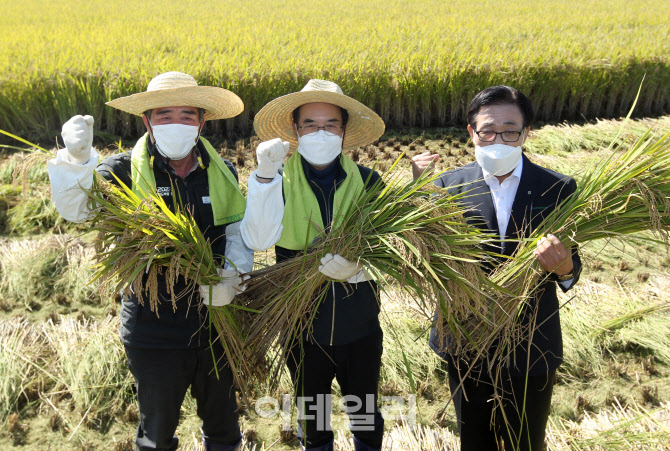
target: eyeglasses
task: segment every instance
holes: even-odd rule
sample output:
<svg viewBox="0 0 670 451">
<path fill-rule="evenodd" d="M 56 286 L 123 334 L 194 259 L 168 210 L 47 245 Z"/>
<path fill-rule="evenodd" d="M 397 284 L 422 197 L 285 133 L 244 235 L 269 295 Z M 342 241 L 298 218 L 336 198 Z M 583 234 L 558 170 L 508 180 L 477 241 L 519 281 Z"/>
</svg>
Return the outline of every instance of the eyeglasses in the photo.
<svg viewBox="0 0 670 451">
<path fill-rule="evenodd" d="M 476 133 L 479 139 L 483 142 L 493 142 L 499 134 L 504 142 L 514 142 L 518 141 L 523 131 L 505 131 L 501 132 L 487 131 L 478 131 L 473 128 L 474 133 Z"/>
<path fill-rule="evenodd" d="M 326 133 L 337 134 L 344 128 L 342 126 L 333 124 L 329 124 L 324 126 L 318 126 L 315 124 L 308 124 L 306 125 L 296 127 L 302 130 L 303 134 L 309 134 L 318 132 L 322 128 Z"/>
</svg>

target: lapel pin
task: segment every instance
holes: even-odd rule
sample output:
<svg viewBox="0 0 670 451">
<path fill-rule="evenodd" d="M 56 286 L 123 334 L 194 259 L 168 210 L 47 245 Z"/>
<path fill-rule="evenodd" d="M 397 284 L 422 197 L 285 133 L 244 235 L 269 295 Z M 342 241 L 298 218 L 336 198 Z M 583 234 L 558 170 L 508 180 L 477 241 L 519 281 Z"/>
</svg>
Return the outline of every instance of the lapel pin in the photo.
<svg viewBox="0 0 670 451">
<path fill-rule="evenodd" d="M 531 195 L 531 191 L 528 191 L 528 195 Z"/>
</svg>

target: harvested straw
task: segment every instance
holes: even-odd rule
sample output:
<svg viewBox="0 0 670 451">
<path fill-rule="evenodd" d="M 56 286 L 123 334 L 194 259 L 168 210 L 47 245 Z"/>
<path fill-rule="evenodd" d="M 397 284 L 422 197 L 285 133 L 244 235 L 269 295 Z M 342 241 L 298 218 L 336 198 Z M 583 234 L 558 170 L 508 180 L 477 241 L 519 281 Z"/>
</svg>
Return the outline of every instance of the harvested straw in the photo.
<svg viewBox="0 0 670 451">
<path fill-rule="evenodd" d="M 194 293 L 189 302 L 196 300 L 198 309 L 202 307 L 196 285 L 214 285 L 221 281 L 216 268 L 222 265 L 213 254 L 211 245 L 201 232 L 192 216 L 177 204 L 171 209 L 155 191 L 148 193 L 141 191 L 139 196 L 117 178 L 116 185 L 99 179 L 89 194 L 92 204 L 92 230 L 98 232 L 98 261 L 93 281 L 99 280 L 102 292 L 113 293 L 123 290 L 127 296 L 135 295 L 141 304 L 148 300 L 151 310 L 158 315 L 159 289 L 170 294 L 173 309 L 177 310 L 177 301 Z M 263 368 L 263 358 L 249 354 L 244 347 L 244 330 L 230 310 L 241 306 L 213 307 L 210 298 L 208 307 L 210 322 L 214 324 L 218 337 L 213 338 L 220 340 L 238 386 L 247 394 L 247 378 L 240 375 L 253 373 L 252 368 Z M 186 288 L 181 292 L 174 292 L 175 282 L 180 278 L 186 281 Z"/>
<path fill-rule="evenodd" d="M 99 179 L 89 194 L 93 204 L 92 229 L 98 232 L 99 263 L 95 266 L 96 272 L 94 280 L 100 279 L 103 286 L 110 288 L 114 292 L 122 290 L 128 295 L 135 294 L 142 305 L 148 297 L 151 310 L 157 312 L 159 300 L 158 294 L 159 274 L 164 275 L 164 288 L 170 295 L 173 308 L 177 308 L 176 301 L 185 293 L 175 293 L 173 287 L 180 275 L 186 279 L 191 290 L 197 282 L 208 285 L 217 283 L 220 279 L 215 271 L 217 267 L 211 247 L 192 217 L 176 205 L 173 212 L 158 193 L 145 193 L 140 197 L 118 179 L 117 186 Z"/>
<path fill-rule="evenodd" d="M 272 348 L 277 345 L 281 352 L 272 354 L 283 360 L 288 350 L 298 337 L 309 332 L 313 317 L 331 282 L 318 269 L 320 258 L 327 253 L 338 253 L 349 260 L 357 261 L 382 284 L 396 283 L 412 297 L 427 317 L 432 318 L 437 299 L 448 313 L 449 325 L 459 337 L 468 340 L 459 318 L 487 315 L 488 305 L 485 294 L 490 284 L 478 263 L 489 255 L 478 246 L 488 239 L 485 234 L 467 225 L 462 218 L 463 207 L 458 204 L 458 197 L 432 189 L 432 178 L 425 177 L 412 184 L 407 183 L 393 170 L 385 178 L 386 186 L 378 185 L 368 190 L 346 211 L 341 225 L 322 235 L 301 255 L 269 268 L 253 272 L 240 302 L 258 313 L 240 321 L 248 323 L 247 346 L 254 355 L 269 355 Z M 271 382 L 276 382 L 283 365 L 274 365 Z M 449 305 L 441 294 L 449 292 Z M 479 348 L 478 343 L 472 343 L 472 347 Z"/>
<path fill-rule="evenodd" d="M 656 137 L 648 133 L 625 150 L 616 152 L 610 147 L 604 151 L 606 156 L 586 170 L 574 194 L 550 214 L 528 239 L 522 243 L 515 257 L 499 267 L 491 277 L 492 281 L 514 293 L 527 293 L 549 276 L 542 271 L 533 254 L 538 241 L 548 233 L 553 233 L 563 242 L 578 246 L 597 239 L 616 238 L 644 231 L 653 231 L 657 238 L 647 238 L 667 245 L 670 228 L 670 131 L 662 136 Z M 505 297 L 499 304 L 504 311 L 511 313 L 500 317 L 507 319 L 496 325 L 497 333 L 508 344 L 514 345 L 515 340 L 524 339 L 518 331 L 518 318 L 526 297 Z"/>
</svg>

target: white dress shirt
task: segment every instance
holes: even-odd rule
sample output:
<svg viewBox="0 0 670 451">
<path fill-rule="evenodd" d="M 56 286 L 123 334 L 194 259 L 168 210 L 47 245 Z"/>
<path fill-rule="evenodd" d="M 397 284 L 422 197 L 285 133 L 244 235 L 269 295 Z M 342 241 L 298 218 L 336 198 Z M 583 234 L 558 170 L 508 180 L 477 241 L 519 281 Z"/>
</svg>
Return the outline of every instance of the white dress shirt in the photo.
<svg viewBox="0 0 670 451">
<path fill-rule="evenodd" d="M 482 168 L 484 179 L 490 189 L 496 213 L 500 238 L 505 239 L 508 225 L 510 219 L 512 206 L 517 192 L 523 167 L 523 159 L 519 164 L 514 170 L 510 176 L 505 179 L 502 183 L 493 175 Z"/>
</svg>

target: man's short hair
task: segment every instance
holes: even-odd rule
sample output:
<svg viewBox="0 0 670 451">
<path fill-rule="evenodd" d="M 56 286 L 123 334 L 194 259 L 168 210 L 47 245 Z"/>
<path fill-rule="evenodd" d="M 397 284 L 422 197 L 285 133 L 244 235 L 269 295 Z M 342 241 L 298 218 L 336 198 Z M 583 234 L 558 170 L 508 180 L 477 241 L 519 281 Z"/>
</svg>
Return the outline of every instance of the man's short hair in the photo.
<svg viewBox="0 0 670 451">
<path fill-rule="evenodd" d="M 202 108 L 197 108 L 197 109 L 199 113 L 199 121 L 201 122 L 206 112 L 206 110 Z M 149 109 L 151 110 L 147 110 L 143 113 L 150 121 L 151 117 L 151 114 L 153 110 L 154 109 Z"/>
<path fill-rule="evenodd" d="M 342 121 L 342 126 L 346 125 L 349 117 L 348 111 L 345 108 L 339 107 L 341 111 Z M 298 124 L 300 116 L 300 115 L 299 111 L 302 105 L 297 108 L 293 110 L 292 114 L 293 118 L 293 123 Z"/>
<path fill-rule="evenodd" d="M 531 126 L 534 120 L 534 111 L 530 99 L 518 90 L 508 86 L 500 85 L 487 88 L 478 93 L 469 104 L 467 112 L 467 121 L 470 126 L 475 127 L 476 117 L 482 108 L 493 105 L 512 104 L 518 106 L 523 116 L 523 127 Z"/>
</svg>

